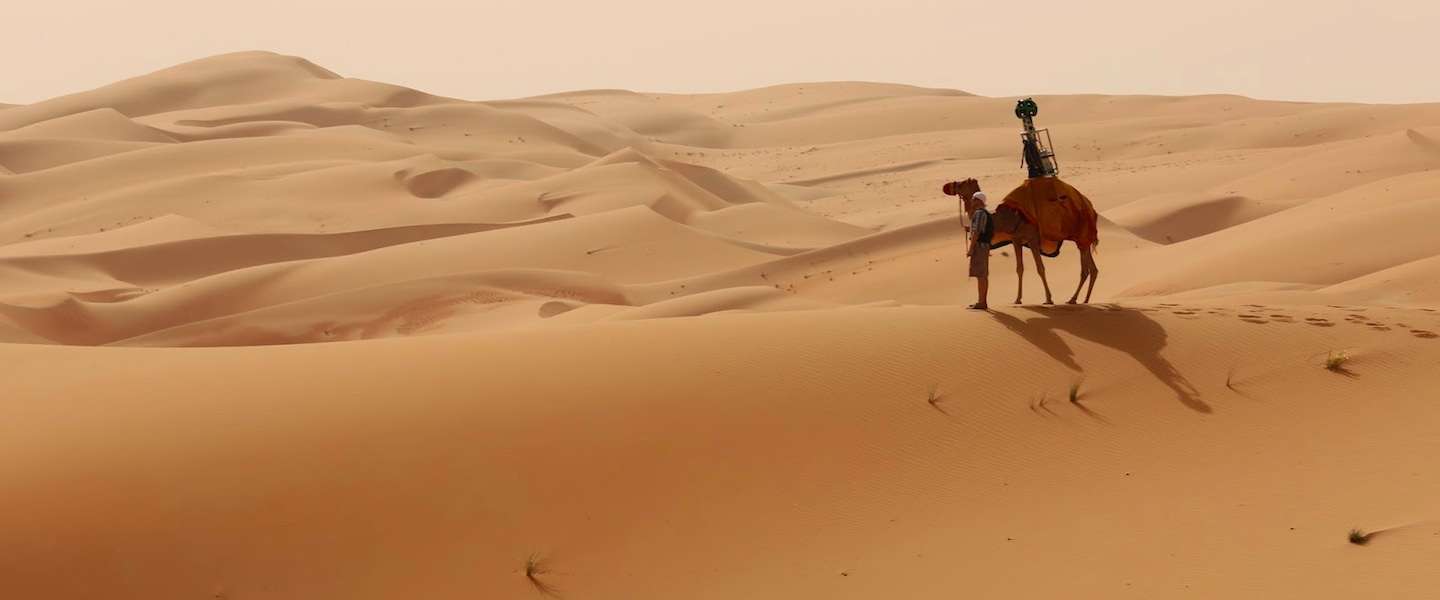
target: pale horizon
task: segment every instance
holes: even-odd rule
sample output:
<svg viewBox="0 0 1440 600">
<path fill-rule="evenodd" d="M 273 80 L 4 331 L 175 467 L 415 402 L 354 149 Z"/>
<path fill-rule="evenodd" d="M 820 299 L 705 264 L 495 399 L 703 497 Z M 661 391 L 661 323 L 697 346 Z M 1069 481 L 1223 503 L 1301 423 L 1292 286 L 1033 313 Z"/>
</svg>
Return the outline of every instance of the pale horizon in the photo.
<svg viewBox="0 0 1440 600">
<path fill-rule="evenodd" d="M 1411 103 L 1440 101 L 1440 80 L 1426 75 L 1439 44 L 1432 41 L 1430 24 L 1440 20 L 1440 5 L 1406 0 L 1313 4 L 1288 0 L 1261 5 L 1223 0 L 1178 8 L 1152 2 L 1030 2 L 1026 14 L 998 3 L 903 0 L 885 5 L 740 0 L 704 9 L 646 0 L 554 7 L 499 1 L 482 6 L 425 0 L 397 8 L 322 0 L 304 5 L 261 0 L 234 14 L 173 0 L 143 0 L 121 6 L 21 5 L 14 23 L 58 24 L 53 27 L 23 27 L 0 41 L 0 52 L 20 58 L 0 85 L 0 103 L 29 103 L 93 88 L 200 58 L 237 51 L 262 50 L 303 57 L 346 76 L 402 85 L 441 95 L 476 100 L 526 97 L 574 90 L 615 88 L 668 93 L 721 92 L 814 81 L 873 81 L 962 90 L 986 96 L 1070 94 L 1165 95 L 1232 94 L 1271 100 L 1322 102 Z M 1028 32 L 1031 42 L 1018 40 L 1015 32 Z"/>
</svg>

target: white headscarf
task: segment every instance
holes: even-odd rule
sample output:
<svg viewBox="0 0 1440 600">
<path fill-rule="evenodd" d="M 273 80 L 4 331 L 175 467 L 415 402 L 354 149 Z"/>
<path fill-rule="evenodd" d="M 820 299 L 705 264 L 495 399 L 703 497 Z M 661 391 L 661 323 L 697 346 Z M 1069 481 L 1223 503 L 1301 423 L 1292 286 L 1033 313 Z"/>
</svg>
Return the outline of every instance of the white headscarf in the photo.
<svg viewBox="0 0 1440 600">
<path fill-rule="evenodd" d="M 972 197 L 975 200 L 982 202 L 986 202 L 988 198 L 984 192 L 979 192 L 975 192 Z"/>
</svg>

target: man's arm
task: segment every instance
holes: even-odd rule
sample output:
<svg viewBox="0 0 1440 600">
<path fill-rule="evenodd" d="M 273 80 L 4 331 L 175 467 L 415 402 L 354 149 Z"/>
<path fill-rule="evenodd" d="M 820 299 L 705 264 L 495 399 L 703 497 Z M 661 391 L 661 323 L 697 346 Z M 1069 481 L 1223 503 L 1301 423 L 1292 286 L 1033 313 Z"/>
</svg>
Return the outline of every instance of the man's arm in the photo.
<svg viewBox="0 0 1440 600">
<path fill-rule="evenodd" d="M 966 246 L 967 248 L 966 256 L 968 257 L 973 247 L 973 243 L 974 237 L 970 220 L 965 217 L 965 200 L 962 196 L 958 201 L 959 213 L 959 217 L 961 221 L 963 229 L 966 235 L 967 242 Z"/>
<path fill-rule="evenodd" d="M 966 228 L 969 239 L 967 246 L 966 256 L 971 257 L 976 248 L 978 243 L 978 232 L 974 229 L 973 224 L 968 223 Z M 976 213 L 977 217 L 980 213 Z"/>
</svg>

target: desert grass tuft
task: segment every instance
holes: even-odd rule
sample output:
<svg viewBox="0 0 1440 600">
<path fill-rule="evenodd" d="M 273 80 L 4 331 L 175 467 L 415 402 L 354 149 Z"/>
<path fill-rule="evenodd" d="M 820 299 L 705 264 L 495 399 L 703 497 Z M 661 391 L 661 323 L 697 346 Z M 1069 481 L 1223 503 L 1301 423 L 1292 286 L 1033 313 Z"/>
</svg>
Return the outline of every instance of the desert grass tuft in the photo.
<svg viewBox="0 0 1440 600">
<path fill-rule="evenodd" d="M 524 572 L 525 576 L 534 589 L 542 595 L 559 598 L 558 590 L 551 584 L 543 580 L 543 577 L 551 573 L 547 561 L 541 556 L 537 554 L 532 554 L 526 558 Z"/>
<path fill-rule="evenodd" d="M 1070 384 L 1068 392 L 1068 399 L 1073 404 L 1079 404 L 1080 398 L 1080 391 L 1083 381 L 1078 380 Z"/>
<path fill-rule="evenodd" d="M 947 412 L 940 405 L 945 399 L 945 395 L 939 391 L 938 385 L 933 384 L 928 388 L 926 402 L 933 408 L 943 413 Z"/>
<path fill-rule="evenodd" d="M 1349 532 L 1348 539 L 1350 543 L 1357 545 L 1364 545 L 1369 542 L 1373 534 L 1368 533 L 1358 528 L 1354 528 Z"/>
<path fill-rule="evenodd" d="M 1049 399 L 1048 394 L 1042 392 L 1039 396 L 1031 401 L 1030 407 L 1031 411 L 1042 416 L 1056 416 L 1056 412 L 1047 405 Z"/>
</svg>

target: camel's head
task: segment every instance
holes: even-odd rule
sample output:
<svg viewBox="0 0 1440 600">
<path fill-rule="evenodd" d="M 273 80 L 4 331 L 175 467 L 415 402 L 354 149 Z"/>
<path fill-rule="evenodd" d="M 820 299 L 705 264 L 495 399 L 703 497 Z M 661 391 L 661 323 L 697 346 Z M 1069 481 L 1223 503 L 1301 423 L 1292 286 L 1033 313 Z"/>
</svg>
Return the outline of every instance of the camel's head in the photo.
<svg viewBox="0 0 1440 600">
<path fill-rule="evenodd" d="M 962 213 L 966 217 L 967 223 L 970 214 L 973 210 L 972 201 L 973 195 L 981 190 L 978 181 L 972 177 L 964 180 L 948 182 L 943 186 L 942 191 L 946 194 L 960 197 Z"/>
<path fill-rule="evenodd" d="M 980 191 L 980 187 L 977 180 L 973 178 L 969 178 L 964 180 L 947 182 L 942 189 L 945 194 L 957 196 L 968 202 L 975 192 Z"/>
</svg>

